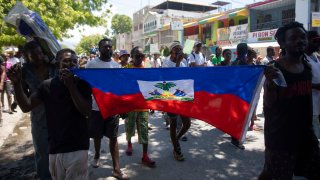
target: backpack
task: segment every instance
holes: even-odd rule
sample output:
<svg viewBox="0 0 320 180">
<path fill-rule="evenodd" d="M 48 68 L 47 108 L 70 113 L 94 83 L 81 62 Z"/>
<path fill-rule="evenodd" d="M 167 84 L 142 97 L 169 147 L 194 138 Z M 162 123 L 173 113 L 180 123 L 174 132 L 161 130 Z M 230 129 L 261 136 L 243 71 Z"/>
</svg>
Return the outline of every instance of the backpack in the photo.
<svg viewBox="0 0 320 180">
<path fill-rule="evenodd" d="M 203 53 L 201 53 L 205 61 L 206 61 L 206 58 Z M 195 60 L 195 55 L 193 51 L 191 54 L 192 54 L 194 58 Z"/>
</svg>

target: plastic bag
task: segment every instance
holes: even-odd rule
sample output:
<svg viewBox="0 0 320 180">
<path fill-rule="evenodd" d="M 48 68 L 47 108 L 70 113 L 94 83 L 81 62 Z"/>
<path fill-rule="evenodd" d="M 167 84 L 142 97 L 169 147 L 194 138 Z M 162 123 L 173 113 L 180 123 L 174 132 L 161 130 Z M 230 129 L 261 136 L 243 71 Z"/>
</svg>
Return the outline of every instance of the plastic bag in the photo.
<svg viewBox="0 0 320 180">
<path fill-rule="evenodd" d="M 26 8 L 21 2 L 17 2 L 15 6 L 11 9 L 7 16 L 4 19 L 4 21 L 16 27 L 18 33 L 23 36 L 29 41 L 33 40 L 37 41 L 40 45 L 45 54 L 48 56 L 48 60 L 52 63 L 54 63 L 55 56 L 57 52 L 61 49 L 60 45 L 49 29 L 38 14 Z"/>
</svg>

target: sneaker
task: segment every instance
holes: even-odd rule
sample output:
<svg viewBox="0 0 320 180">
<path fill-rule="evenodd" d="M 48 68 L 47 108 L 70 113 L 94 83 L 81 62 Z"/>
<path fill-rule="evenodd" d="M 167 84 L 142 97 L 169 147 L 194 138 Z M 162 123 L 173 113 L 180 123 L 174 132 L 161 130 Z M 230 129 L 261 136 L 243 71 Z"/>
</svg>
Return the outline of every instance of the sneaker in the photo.
<svg viewBox="0 0 320 180">
<path fill-rule="evenodd" d="M 120 171 L 114 171 L 113 169 L 112 174 L 112 176 L 119 180 L 128 180 L 129 178 L 123 173 L 119 170 Z"/>
<path fill-rule="evenodd" d="M 184 141 L 188 141 L 188 138 L 185 136 L 184 136 L 179 140 Z"/>
<path fill-rule="evenodd" d="M 239 141 L 233 138 L 232 137 L 231 143 L 238 148 L 242 150 L 246 149 L 245 148 L 245 146 L 243 144 L 239 143 Z"/>
<path fill-rule="evenodd" d="M 150 168 L 155 168 L 156 167 L 155 162 L 156 161 L 152 161 L 149 157 L 144 157 L 146 158 L 142 158 L 142 164 Z"/>
<path fill-rule="evenodd" d="M 92 162 L 91 163 L 92 167 L 94 168 L 98 168 L 100 165 L 100 158 L 94 158 Z"/>
</svg>

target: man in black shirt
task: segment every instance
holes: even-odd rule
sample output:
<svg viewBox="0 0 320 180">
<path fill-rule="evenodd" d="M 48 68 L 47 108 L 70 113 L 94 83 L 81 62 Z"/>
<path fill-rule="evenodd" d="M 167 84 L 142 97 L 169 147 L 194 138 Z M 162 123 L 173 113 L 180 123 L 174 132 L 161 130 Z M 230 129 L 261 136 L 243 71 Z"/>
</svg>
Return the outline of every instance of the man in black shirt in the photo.
<svg viewBox="0 0 320 180">
<path fill-rule="evenodd" d="M 87 118 L 91 112 L 91 88 L 86 82 L 79 79 L 74 76 L 69 69 L 77 67 L 77 57 L 74 51 L 69 49 L 62 49 L 57 54 L 56 60 L 59 64 L 59 75 L 55 77 L 42 82 L 37 92 L 33 94 L 28 98 L 24 93 L 21 84 L 21 66 L 17 65 L 10 69 L 8 73 L 9 78 L 14 82 L 14 88 L 16 92 L 17 99 L 20 107 L 26 111 L 30 110 L 43 103 L 45 107 L 47 120 L 49 147 L 49 167 L 51 175 L 53 179 L 88 179 L 88 172 L 87 168 L 88 158 L 89 140 L 87 123 Z"/>
<path fill-rule="evenodd" d="M 279 28 L 275 36 L 284 54 L 278 61 L 267 67 L 265 73 L 266 79 L 264 91 L 264 102 L 265 126 L 265 164 L 263 172 L 260 174 L 259 179 L 292 179 L 293 175 L 306 177 L 311 180 L 316 179 L 320 179 L 320 153 L 317 139 L 312 128 L 312 85 L 311 81 L 312 77 L 310 65 L 304 59 L 304 52 L 307 46 L 307 40 L 306 31 L 301 23 L 293 22 Z M 274 81 L 279 79 L 282 73 L 285 82 Z"/>
</svg>

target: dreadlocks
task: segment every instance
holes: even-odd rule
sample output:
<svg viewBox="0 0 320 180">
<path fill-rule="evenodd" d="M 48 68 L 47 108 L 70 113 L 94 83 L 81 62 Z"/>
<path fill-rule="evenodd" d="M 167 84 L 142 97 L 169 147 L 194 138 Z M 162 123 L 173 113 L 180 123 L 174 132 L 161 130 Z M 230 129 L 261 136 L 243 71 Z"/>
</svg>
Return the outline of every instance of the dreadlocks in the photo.
<svg viewBox="0 0 320 180">
<path fill-rule="evenodd" d="M 285 50 L 283 46 L 283 44 L 285 41 L 285 34 L 288 30 L 296 28 L 301 28 L 304 32 L 308 32 L 306 30 L 301 23 L 294 21 L 295 22 L 291 22 L 283 26 L 278 29 L 275 35 L 275 39 L 276 39 L 280 46 L 281 52 L 284 56 L 285 54 Z"/>
</svg>

